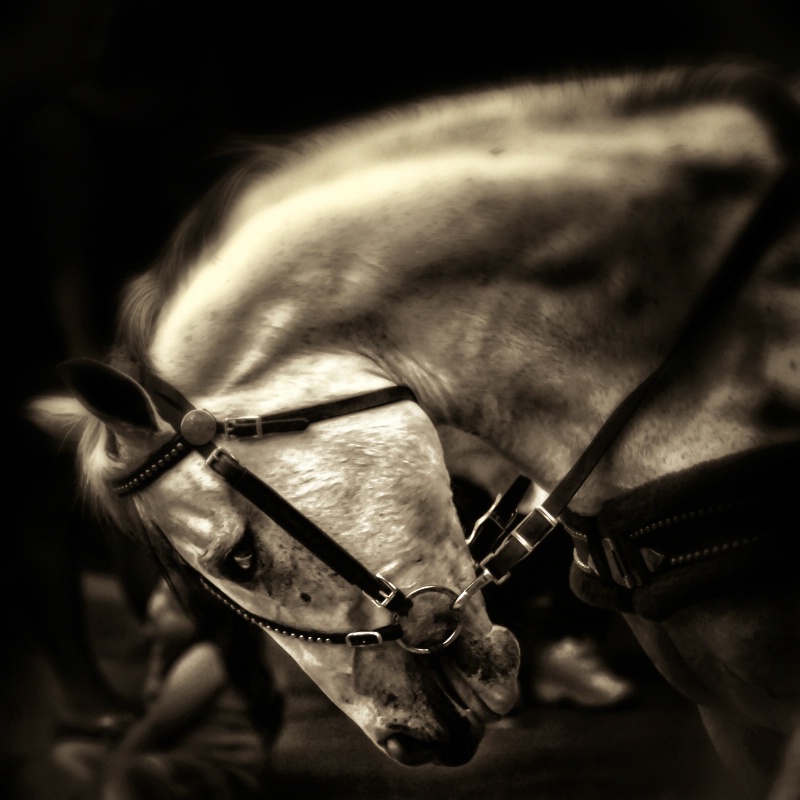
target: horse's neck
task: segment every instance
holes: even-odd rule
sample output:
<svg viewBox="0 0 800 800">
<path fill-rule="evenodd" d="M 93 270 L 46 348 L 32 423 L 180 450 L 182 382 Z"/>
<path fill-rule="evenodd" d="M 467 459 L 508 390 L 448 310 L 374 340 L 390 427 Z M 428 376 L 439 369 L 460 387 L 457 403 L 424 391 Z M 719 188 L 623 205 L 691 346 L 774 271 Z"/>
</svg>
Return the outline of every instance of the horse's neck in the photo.
<svg viewBox="0 0 800 800">
<path fill-rule="evenodd" d="M 156 366 L 191 395 L 250 382 L 260 373 L 277 370 L 298 350 L 353 352 L 376 361 L 389 379 L 412 386 L 433 418 L 479 434 L 546 488 L 562 476 L 619 400 L 656 366 L 671 342 L 695 296 L 761 196 L 779 161 L 764 127 L 748 111 L 728 104 L 627 119 L 599 116 L 596 122 L 549 123 L 522 135 L 501 131 L 496 142 L 478 136 L 369 158 L 347 160 L 348 169 L 330 173 L 308 166 L 268 182 L 280 196 L 259 203 L 251 192 L 225 234 L 203 258 L 161 314 L 152 352 Z M 588 503 L 689 463 L 758 444 L 763 438 L 755 418 L 764 393 L 762 369 L 782 336 L 764 322 L 771 299 L 752 302 L 762 288 L 747 295 L 748 330 L 729 319 L 699 369 L 638 416 L 583 494 Z M 298 402 L 307 388 L 298 381 Z"/>
<path fill-rule="evenodd" d="M 725 228 L 706 237 L 717 241 L 693 274 L 685 274 L 679 285 L 668 269 L 650 285 L 651 295 L 638 311 L 634 307 L 643 279 L 638 269 L 619 270 L 611 281 L 603 270 L 604 279 L 553 286 L 541 281 L 501 276 L 484 285 L 472 278 L 427 292 L 423 283 L 413 288 L 383 316 L 381 340 L 394 343 L 380 354 L 389 371 L 414 387 L 426 405 L 448 423 L 478 434 L 544 487 L 551 487 L 563 476 L 619 402 L 657 366 L 674 341 L 694 299 L 752 206 L 750 202 L 741 206 Z M 737 301 L 737 313 L 722 321 L 692 358 L 687 356 L 676 377 L 636 414 L 574 502 L 575 509 L 592 511 L 605 499 L 649 480 L 703 461 L 785 438 L 788 429 L 766 428 L 761 415 L 783 375 L 770 374 L 774 360 L 798 343 L 772 328 L 768 319 L 780 289 L 757 277 L 756 288 Z"/>
</svg>

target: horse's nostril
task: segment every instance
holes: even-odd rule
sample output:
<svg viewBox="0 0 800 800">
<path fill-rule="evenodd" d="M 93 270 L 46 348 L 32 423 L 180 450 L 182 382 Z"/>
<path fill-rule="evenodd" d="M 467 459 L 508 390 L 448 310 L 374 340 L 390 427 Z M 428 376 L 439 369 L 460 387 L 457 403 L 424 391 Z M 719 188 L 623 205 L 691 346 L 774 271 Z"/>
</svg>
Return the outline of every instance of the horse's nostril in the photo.
<svg viewBox="0 0 800 800">
<path fill-rule="evenodd" d="M 388 737 L 383 744 L 388 755 L 399 763 L 410 766 L 415 766 L 429 763 L 435 759 L 436 755 L 435 745 L 430 742 L 425 742 L 404 733 L 396 733 Z"/>
</svg>

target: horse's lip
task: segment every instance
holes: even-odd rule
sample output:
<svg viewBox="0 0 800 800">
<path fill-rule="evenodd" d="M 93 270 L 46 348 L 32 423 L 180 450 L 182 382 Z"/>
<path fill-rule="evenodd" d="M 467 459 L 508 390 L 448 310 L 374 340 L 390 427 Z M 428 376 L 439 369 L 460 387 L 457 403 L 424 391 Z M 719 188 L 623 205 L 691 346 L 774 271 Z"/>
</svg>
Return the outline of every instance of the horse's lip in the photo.
<svg viewBox="0 0 800 800">
<path fill-rule="evenodd" d="M 389 756 L 404 766 L 422 766 L 430 764 L 441 766 L 462 766 L 472 759 L 477 749 L 479 739 L 451 739 L 446 741 L 426 740 L 418 738 L 413 733 L 401 726 L 397 726 L 381 741 L 381 745 Z"/>
<path fill-rule="evenodd" d="M 448 705 L 448 715 L 451 719 L 455 713 L 454 725 L 448 727 L 460 727 L 462 731 L 440 749 L 434 763 L 447 766 L 457 766 L 467 763 L 474 755 L 486 729 L 486 722 L 482 714 L 466 701 L 442 669 L 439 659 L 435 659 L 434 683 L 440 691 L 440 695 Z"/>
<path fill-rule="evenodd" d="M 485 725 L 502 719 L 503 715 L 492 710 L 466 681 L 458 669 L 447 657 L 437 660 L 437 681 L 444 692 L 453 703 L 466 714 L 481 724 Z"/>
</svg>

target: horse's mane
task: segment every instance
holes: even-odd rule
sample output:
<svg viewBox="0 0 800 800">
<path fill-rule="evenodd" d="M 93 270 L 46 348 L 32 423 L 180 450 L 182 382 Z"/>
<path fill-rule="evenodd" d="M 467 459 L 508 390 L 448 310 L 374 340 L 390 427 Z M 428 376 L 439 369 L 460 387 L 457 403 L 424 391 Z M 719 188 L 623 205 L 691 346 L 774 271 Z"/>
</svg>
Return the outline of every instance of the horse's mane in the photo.
<svg viewBox="0 0 800 800">
<path fill-rule="evenodd" d="M 114 350 L 117 355 L 144 364 L 148 363 L 147 349 L 159 310 L 178 284 L 181 278 L 209 244 L 216 239 L 235 202 L 247 188 L 273 171 L 288 159 L 291 151 L 271 144 L 249 143 L 233 148 L 239 163 L 213 185 L 181 221 L 152 267 L 131 281 L 125 289 Z"/>
<path fill-rule="evenodd" d="M 780 148 L 795 157 L 800 156 L 800 111 L 787 80 L 769 65 L 744 61 L 723 61 L 699 66 L 608 76 L 576 76 L 570 81 L 514 84 L 509 94 L 494 88 L 433 98 L 379 112 L 364 119 L 345 122 L 307 133 L 281 147 L 271 143 L 251 142 L 240 148 L 237 166 L 218 181 L 180 223 L 152 268 L 131 282 L 125 291 L 116 346 L 128 357 L 147 364 L 147 350 L 160 308 L 203 251 L 217 239 L 233 208 L 246 190 L 271 175 L 307 160 L 344 140 L 365 141 L 381 132 L 391 136 L 393 129 L 418 119 L 445 118 L 456 108 L 470 108 L 490 96 L 503 97 L 510 103 L 541 101 L 543 116 L 564 120 L 599 115 L 625 118 L 656 111 L 711 102 L 738 102 L 750 108 L 765 122 Z"/>
<path fill-rule="evenodd" d="M 641 75 L 617 102 L 617 108 L 626 115 L 702 103 L 731 101 L 738 102 L 751 109 L 767 126 L 781 151 L 791 158 L 800 158 L 800 105 L 795 94 L 796 86 L 790 77 L 780 73 L 772 64 L 740 60 L 715 62 L 701 67 L 666 70 Z"/>
</svg>

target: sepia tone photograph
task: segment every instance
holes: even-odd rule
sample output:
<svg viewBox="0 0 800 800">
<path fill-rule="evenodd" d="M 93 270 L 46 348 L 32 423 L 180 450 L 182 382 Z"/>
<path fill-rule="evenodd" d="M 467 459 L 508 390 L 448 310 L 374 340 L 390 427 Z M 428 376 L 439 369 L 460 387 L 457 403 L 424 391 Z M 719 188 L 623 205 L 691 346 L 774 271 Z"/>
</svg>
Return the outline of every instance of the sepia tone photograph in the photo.
<svg viewBox="0 0 800 800">
<path fill-rule="evenodd" d="M 588 2 L 452 8 L 291 6 L 213 0 L 12 0 L 0 10 L 0 90 L 4 131 L 2 197 L 11 409 L 6 464 L 13 515 L 1 581 L 6 619 L 0 680 L 0 792 L 19 800 L 800 800 L 800 534 L 795 507 L 800 483 L 800 13 L 783 0 Z"/>
</svg>

